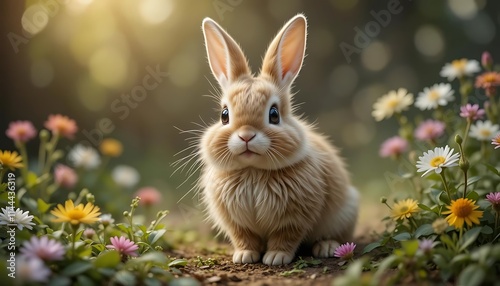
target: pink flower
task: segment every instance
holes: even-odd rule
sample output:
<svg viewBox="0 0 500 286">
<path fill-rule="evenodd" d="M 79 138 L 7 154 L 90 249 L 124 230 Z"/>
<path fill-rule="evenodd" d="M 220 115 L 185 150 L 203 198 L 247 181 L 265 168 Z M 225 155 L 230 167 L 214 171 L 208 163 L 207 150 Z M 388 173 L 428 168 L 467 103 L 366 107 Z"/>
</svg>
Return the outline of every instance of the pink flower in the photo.
<svg viewBox="0 0 500 286">
<path fill-rule="evenodd" d="M 425 253 L 430 253 L 431 249 L 432 250 L 434 242 L 432 239 L 423 239 L 418 241 L 418 248 L 424 252 Z"/>
<path fill-rule="evenodd" d="M 48 119 L 45 123 L 45 127 L 50 130 L 53 134 L 58 135 L 65 137 L 72 140 L 74 136 L 78 129 L 75 121 L 65 116 L 58 114 L 54 115 L 49 115 Z"/>
<path fill-rule="evenodd" d="M 162 195 L 156 188 L 152 187 L 143 187 L 136 192 L 135 196 L 140 197 L 140 203 L 146 206 L 150 206 L 156 204 L 160 202 L 162 198 Z"/>
<path fill-rule="evenodd" d="M 395 136 L 388 139 L 383 142 L 379 151 L 379 155 L 382 157 L 398 157 L 408 149 L 408 144 L 407 140 L 403 139 L 404 138 L 397 136 Z"/>
<path fill-rule="evenodd" d="M 17 142 L 25 143 L 35 137 L 37 133 L 36 129 L 30 121 L 14 121 L 9 124 L 9 128 L 6 131 L 6 136 Z"/>
<path fill-rule="evenodd" d="M 60 164 L 59 164 L 55 167 L 54 174 L 54 178 L 56 183 L 61 186 L 65 188 L 70 189 L 74 187 L 78 180 L 78 176 L 75 171 L 71 168 L 67 166 Z"/>
<path fill-rule="evenodd" d="M 28 241 L 24 242 L 20 251 L 21 255 L 28 258 L 33 259 L 40 259 L 46 261 L 62 260 L 64 256 L 65 252 L 64 246 L 56 240 L 50 239 L 46 236 L 38 237 L 34 236 Z"/>
<path fill-rule="evenodd" d="M 467 118 L 471 120 L 476 120 L 481 119 L 483 118 L 485 114 L 485 110 L 484 109 L 480 109 L 478 104 L 470 105 L 472 104 L 466 104 L 465 106 L 461 106 L 460 109 L 460 116 L 464 118 Z"/>
<path fill-rule="evenodd" d="M 19 281 L 24 282 L 47 282 L 51 274 L 51 270 L 47 267 L 43 261 L 37 258 L 30 258 L 32 259 L 26 257 L 20 256 L 16 263 L 16 278 L 19 277 Z M 20 283 L 21 286 L 25 283 Z"/>
<path fill-rule="evenodd" d="M 500 192 L 492 192 L 486 195 L 486 199 L 490 202 L 495 210 L 496 212 L 500 211 Z"/>
<path fill-rule="evenodd" d="M 137 256 L 137 253 L 135 252 L 138 248 L 138 246 L 132 241 L 122 236 L 120 237 L 116 236 L 110 238 L 111 244 L 106 246 L 109 249 L 114 249 L 121 253 L 120 254 L 124 255 Z"/>
<path fill-rule="evenodd" d="M 354 250 L 356 246 L 356 244 L 352 243 L 345 243 L 336 248 L 334 252 L 334 256 L 342 259 L 343 260 L 348 260 L 352 258 L 354 254 Z"/>
<path fill-rule="evenodd" d="M 494 149 L 496 149 L 500 148 L 500 133 L 498 134 L 492 139 L 492 143 L 491 144 L 495 145 Z"/>
<path fill-rule="evenodd" d="M 491 69 L 493 65 L 493 59 L 491 55 L 488 51 L 484 51 L 482 54 L 481 61 L 481 63 L 484 69 L 488 70 L 492 70 Z"/>
<path fill-rule="evenodd" d="M 439 137 L 444 134 L 445 129 L 446 125 L 443 122 L 435 120 L 427 120 L 423 122 L 416 128 L 415 133 L 415 137 L 419 140 L 423 141 L 430 140 L 428 141 L 433 141 Z"/>
<path fill-rule="evenodd" d="M 96 233 L 94 229 L 90 228 L 86 228 L 83 232 L 83 236 L 88 239 L 92 239 L 93 237 Z"/>
</svg>

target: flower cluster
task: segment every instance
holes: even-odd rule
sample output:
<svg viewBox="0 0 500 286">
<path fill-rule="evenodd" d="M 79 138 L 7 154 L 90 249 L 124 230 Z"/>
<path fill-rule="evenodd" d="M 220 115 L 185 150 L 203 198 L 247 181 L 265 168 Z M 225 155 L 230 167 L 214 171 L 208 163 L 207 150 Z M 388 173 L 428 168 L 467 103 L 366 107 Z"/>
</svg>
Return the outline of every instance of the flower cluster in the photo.
<svg viewBox="0 0 500 286">
<path fill-rule="evenodd" d="M 500 236 L 500 149 L 500 110 L 497 88 L 500 84 L 500 73 L 494 70 L 493 58 L 485 51 L 480 64 L 477 60 L 458 59 L 446 64 L 439 74 L 448 79 L 450 83 L 437 83 L 418 92 L 418 96 L 413 104 L 413 95 L 403 88 L 388 93 L 374 103 L 372 115 L 377 122 L 394 117 L 399 124 L 399 132 L 383 142 L 380 148 L 380 156 L 394 159 L 399 164 L 399 170 L 405 170 L 400 178 L 409 184 L 394 184 L 394 203 L 390 204 L 385 197 L 381 200 L 389 209 L 390 214 L 384 219 L 390 222 L 378 240 L 365 247 L 362 253 L 367 253 L 376 248 L 388 256 L 372 265 L 368 260 L 357 261 L 350 265 L 354 269 L 379 267 L 371 278 L 375 284 L 387 284 L 387 280 L 376 280 L 389 275 L 383 272 L 393 267 L 397 269 L 393 279 L 403 279 L 407 282 L 414 280 L 416 284 L 435 284 L 446 284 L 448 280 L 454 280 L 457 285 L 465 285 L 494 283 L 495 267 L 490 266 L 500 264 L 500 246 L 494 244 Z M 363 284 L 355 277 L 343 277 L 338 281 L 350 281 L 346 285 Z M 412 121 L 412 103 L 418 114 Z M 476 272 L 482 276 L 474 276 L 479 280 L 471 281 Z M 457 94 L 453 87 L 454 83 L 458 85 Z M 355 276 L 361 273 L 352 270 Z M 437 279 L 429 283 L 429 279 Z"/>
<path fill-rule="evenodd" d="M 138 284 L 167 284 L 173 277 L 171 269 L 185 265 L 188 261 L 168 258 L 160 251 L 168 246 L 164 238 L 167 229 L 161 223 L 169 211 L 152 212 L 162 199 L 161 191 L 153 187 L 144 187 L 132 192 L 140 180 L 139 172 L 131 166 L 119 165 L 107 172 L 110 160 L 123 154 L 123 144 L 116 139 L 104 138 L 98 147 L 80 143 L 64 147 L 68 151 L 65 159 L 61 142 L 77 138 L 78 127 L 75 120 L 63 115 L 55 114 L 48 117 L 39 132 L 31 121 L 12 121 L 4 134 L 14 142 L 16 150 L 0 150 L 0 194 L 9 196 L 9 202 L 0 201 L 0 252 L 4 258 L 16 254 L 15 278 L 20 285 L 36 283 L 69 284 L 73 281 L 83 281 L 87 284 L 113 283 L 123 277 L 135 276 Z M 29 157 L 27 145 L 32 143 L 37 136 L 40 140 L 38 156 Z M 137 210 L 142 211 L 142 221 L 152 218 L 152 222 L 145 225 L 135 220 Z M 16 234 L 16 245 L 9 245 L 9 233 L 15 227 Z M 130 205 L 130 210 L 123 212 L 115 209 L 122 205 Z M 141 268 L 131 257 L 141 257 Z M 10 182 L 14 177 L 16 181 L 12 191 Z M 98 189 L 94 196 L 88 189 Z M 123 219 L 112 218 L 123 213 Z M 108 208 L 110 213 L 101 214 L 103 210 Z"/>
</svg>

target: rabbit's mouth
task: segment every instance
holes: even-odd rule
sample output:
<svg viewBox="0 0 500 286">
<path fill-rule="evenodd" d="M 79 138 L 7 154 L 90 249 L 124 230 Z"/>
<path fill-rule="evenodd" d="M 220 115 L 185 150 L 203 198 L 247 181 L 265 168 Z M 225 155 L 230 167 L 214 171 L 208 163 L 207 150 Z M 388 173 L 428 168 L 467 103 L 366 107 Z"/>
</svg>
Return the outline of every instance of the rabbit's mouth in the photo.
<svg viewBox="0 0 500 286">
<path fill-rule="evenodd" d="M 261 155 L 257 153 L 250 150 L 251 149 L 247 149 L 244 152 L 240 153 L 240 156 L 249 157 L 256 155 L 259 156 Z"/>
</svg>

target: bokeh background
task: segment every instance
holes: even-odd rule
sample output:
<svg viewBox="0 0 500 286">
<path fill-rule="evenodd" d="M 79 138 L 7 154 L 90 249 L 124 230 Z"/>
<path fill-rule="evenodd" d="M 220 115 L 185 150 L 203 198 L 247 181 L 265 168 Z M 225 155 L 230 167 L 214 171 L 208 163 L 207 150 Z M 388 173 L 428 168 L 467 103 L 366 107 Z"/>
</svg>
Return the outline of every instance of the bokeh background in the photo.
<svg viewBox="0 0 500 286">
<path fill-rule="evenodd" d="M 203 17 L 211 17 L 222 25 L 242 45 L 254 72 L 258 72 L 263 54 L 269 42 L 284 22 L 299 12 L 305 12 L 309 22 L 307 55 L 303 69 L 295 84 L 296 102 L 302 103 L 299 110 L 312 122 L 317 122 L 320 131 L 330 136 L 348 162 L 354 182 L 363 194 L 362 220 L 373 220 L 372 209 L 379 207 L 378 197 L 391 194 L 391 173 L 397 173 L 398 166 L 389 160 L 379 158 L 378 152 L 381 141 L 397 132 L 396 122 L 390 121 L 376 123 L 371 115 L 372 105 L 377 98 L 392 89 L 404 87 L 416 95 L 425 87 L 447 80 L 438 76 L 440 69 L 447 62 L 462 57 L 479 59 L 484 50 L 492 51 L 493 57 L 499 57 L 500 1 L 458 0 L 438 1 L 430 0 L 372 1 L 350 0 L 312 1 L 300 0 L 187 0 L 25 0 L 3 0 L 0 5 L 1 30 L 0 51 L 0 130 L 5 130 L 11 120 L 31 120 L 39 130 L 49 114 L 60 113 L 76 120 L 80 130 L 74 143 L 88 140 L 83 131 L 91 132 L 96 140 L 100 139 L 95 128 L 104 117 L 110 120 L 116 128 L 104 137 L 118 138 L 125 146 L 125 154 L 114 161 L 134 166 L 141 174 L 141 185 L 153 185 L 164 193 L 163 206 L 175 212 L 197 204 L 197 199 L 191 195 L 179 200 L 190 188 L 190 182 L 178 187 L 187 178 L 185 173 L 173 173 L 172 163 L 184 155 L 173 156 L 188 146 L 188 135 L 179 133 L 178 128 L 183 130 L 196 129 L 218 117 L 211 99 L 203 96 L 214 92 L 215 82 L 208 67 L 200 25 Z M 123 100 L 142 85 L 148 70 L 158 70 L 168 75 L 138 101 L 128 104 Z M 401 12 L 384 19 L 384 23 L 375 24 L 376 17 L 393 5 Z M 1 131 L 0 136 L 0 149 L 14 149 L 13 143 Z M 369 37 L 366 45 L 356 47 L 355 40 L 360 36 L 359 29 Z M 348 45 L 357 49 L 347 56 L 341 49 Z M 28 144 L 30 152 L 37 152 L 37 141 Z"/>
</svg>

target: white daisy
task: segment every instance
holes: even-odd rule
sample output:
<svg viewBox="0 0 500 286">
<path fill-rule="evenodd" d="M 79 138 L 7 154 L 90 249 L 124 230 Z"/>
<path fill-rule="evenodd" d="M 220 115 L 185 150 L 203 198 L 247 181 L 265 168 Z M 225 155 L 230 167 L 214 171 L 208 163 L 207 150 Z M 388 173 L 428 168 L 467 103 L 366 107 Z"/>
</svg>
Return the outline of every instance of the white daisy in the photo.
<svg viewBox="0 0 500 286">
<path fill-rule="evenodd" d="M 373 108 L 372 115 L 377 121 L 381 121 L 385 118 L 389 118 L 395 113 L 399 113 L 407 109 L 413 102 L 413 94 L 409 93 L 405 88 L 401 88 L 396 91 L 395 90 L 391 91 L 387 94 L 381 97 L 374 103 Z"/>
<path fill-rule="evenodd" d="M 449 102 L 454 100 L 454 95 L 453 97 L 454 92 L 450 84 L 440 83 L 441 84 L 436 84 L 429 88 L 428 87 L 424 88 L 423 92 L 420 92 L 418 98 L 416 99 L 415 106 L 422 110 L 431 109 L 436 109 L 439 105 L 444 106 Z"/>
<path fill-rule="evenodd" d="M 426 175 L 430 172 L 434 170 L 438 174 L 442 172 L 442 168 L 449 167 L 458 166 L 458 162 L 460 155 L 459 153 L 453 154 L 454 150 L 450 148 L 447 144 L 445 147 L 437 147 L 432 150 L 427 151 L 429 152 L 424 152 L 423 156 L 420 156 L 416 164 L 417 172 L 423 172 L 422 177 Z"/>
<path fill-rule="evenodd" d="M 19 230 L 23 230 L 23 228 L 32 229 L 32 225 L 36 225 L 32 221 L 34 215 L 29 215 L 29 211 L 24 211 L 18 208 L 14 212 L 13 208 L 7 207 L 1 209 L 0 218 L 0 225 L 17 225 Z"/>
<path fill-rule="evenodd" d="M 469 136 L 470 134 L 470 137 L 474 138 L 480 141 L 489 141 L 493 139 L 498 132 L 500 127 L 500 126 L 496 124 L 492 124 L 492 122 L 488 120 L 484 121 L 478 121 L 473 125 L 471 126 Z"/>
<path fill-rule="evenodd" d="M 456 78 L 459 78 L 465 76 L 471 76 L 475 73 L 480 71 L 480 65 L 478 61 L 474 60 L 468 60 L 466 58 L 454 60 L 450 63 L 446 63 L 439 74 L 443 77 L 447 77 L 449 81 L 451 81 Z"/>
<path fill-rule="evenodd" d="M 118 165 L 113 169 L 112 174 L 111 173 L 113 179 L 118 185 L 126 188 L 130 188 L 135 186 L 139 181 L 140 179 L 140 175 L 136 169 L 132 167 L 124 165 Z"/>
<path fill-rule="evenodd" d="M 81 167 L 88 170 L 95 169 L 100 165 L 101 161 L 100 157 L 97 151 L 93 148 L 89 146 L 85 146 L 81 144 L 79 144 L 73 147 L 68 154 L 68 158 L 71 163 L 76 167 Z"/>
<path fill-rule="evenodd" d="M 115 220 L 113 219 L 111 214 L 102 214 L 99 218 L 101 223 L 105 226 L 107 226 L 114 223 Z"/>
</svg>

